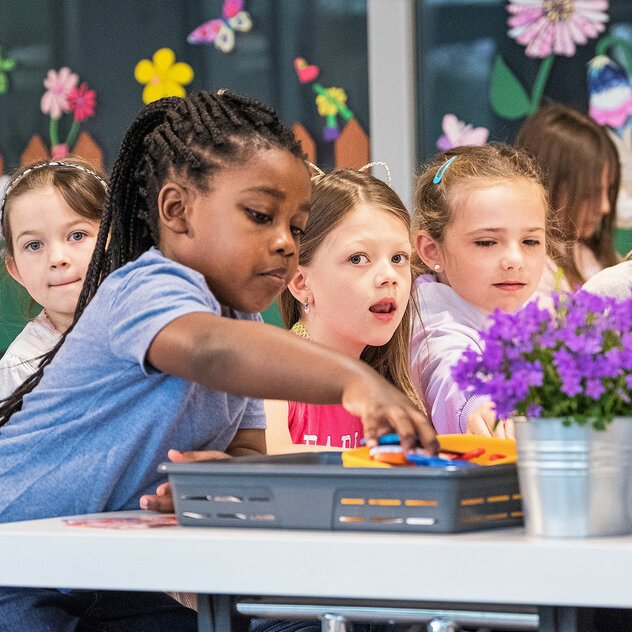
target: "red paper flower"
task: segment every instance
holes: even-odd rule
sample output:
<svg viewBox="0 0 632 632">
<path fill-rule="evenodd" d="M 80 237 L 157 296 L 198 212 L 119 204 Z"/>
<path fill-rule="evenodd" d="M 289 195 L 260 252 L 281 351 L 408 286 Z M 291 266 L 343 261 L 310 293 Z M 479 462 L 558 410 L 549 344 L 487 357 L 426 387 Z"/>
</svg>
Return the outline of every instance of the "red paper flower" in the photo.
<svg viewBox="0 0 632 632">
<path fill-rule="evenodd" d="M 78 88 L 74 88 L 67 94 L 67 104 L 70 112 L 74 112 L 74 121 L 84 121 L 89 117 L 94 115 L 94 111 L 96 102 L 96 95 L 94 90 L 89 90 L 85 82 Z"/>
</svg>

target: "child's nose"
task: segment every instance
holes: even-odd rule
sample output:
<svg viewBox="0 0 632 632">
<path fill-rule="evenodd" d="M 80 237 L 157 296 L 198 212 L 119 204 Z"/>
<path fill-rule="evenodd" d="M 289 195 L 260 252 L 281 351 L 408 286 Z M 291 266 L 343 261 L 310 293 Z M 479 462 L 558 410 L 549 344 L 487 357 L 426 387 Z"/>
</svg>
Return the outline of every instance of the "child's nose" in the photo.
<svg viewBox="0 0 632 632">
<path fill-rule="evenodd" d="M 505 251 L 501 260 L 501 264 L 504 269 L 521 269 L 524 265 L 524 258 L 523 254 L 521 250 L 518 246 L 512 246 Z"/>
<path fill-rule="evenodd" d="M 279 228 L 274 234 L 271 241 L 271 251 L 278 252 L 284 255 L 292 255 L 296 250 L 296 244 L 292 232 L 290 228 Z"/>
<path fill-rule="evenodd" d="M 51 244 L 49 247 L 49 262 L 50 266 L 54 268 L 62 267 L 68 267 L 70 264 L 70 260 L 66 248 L 62 245 Z"/>
<path fill-rule="evenodd" d="M 379 263 L 376 272 L 376 285 L 381 286 L 387 284 L 389 285 L 398 283 L 399 276 L 392 262 L 390 260 Z"/>
</svg>

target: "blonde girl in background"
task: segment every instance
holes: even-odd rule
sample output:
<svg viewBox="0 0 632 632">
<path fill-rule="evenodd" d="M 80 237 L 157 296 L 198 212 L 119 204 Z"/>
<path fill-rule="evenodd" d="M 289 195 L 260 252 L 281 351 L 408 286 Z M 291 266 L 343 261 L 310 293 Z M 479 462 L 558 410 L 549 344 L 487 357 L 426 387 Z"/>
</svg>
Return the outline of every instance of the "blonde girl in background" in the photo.
<svg viewBox="0 0 632 632">
<path fill-rule="evenodd" d="M 496 429 L 493 405 L 487 398 L 462 392 L 452 378 L 451 368 L 467 348 L 480 349 L 479 331 L 484 327 L 487 316 L 496 309 L 507 311 L 517 310 L 532 297 L 540 282 L 547 251 L 550 216 L 548 197 L 535 162 L 525 151 L 502 144 L 491 144 L 480 147 L 458 147 L 437 155 L 417 180 L 415 198 L 416 206 L 413 228 L 422 274 L 415 282 L 414 289 L 422 316 L 414 324 L 411 355 L 411 375 L 437 433 L 471 433 L 513 438 L 513 430 L 509 421 L 500 421 Z"/>
<path fill-rule="evenodd" d="M 410 215 L 397 194 L 383 181 L 361 170 L 339 169 L 313 178 L 309 218 L 299 248 L 299 265 L 293 278 L 278 300 L 284 324 L 297 335 L 366 362 L 404 393 L 414 406 L 420 405 L 409 375 L 408 359 L 411 306 L 410 302 L 411 270 Z M 290 402 L 267 402 L 268 419 L 267 440 L 269 452 L 291 451 L 293 445 L 346 449 L 358 447 L 363 434 L 361 420 L 341 407 Z"/>
<path fill-rule="evenodd" d="M 548 259 L 539 292 L 544 293 L 554 289 L 573 290 L 599 271 L 620 261 L 614 245 L 616 225 L 616 204 L 620 183 L 620 164 L 617 149 L 604 128 L 588 116 L 572 108 L 559 104 L 551 104 L 542 107 L 524 121 L 514 144 L 525 149 L 538 161 L 544 175 L 544 182 L 548 190 L 556 226 L 561 234 L 560 246 L 552 251 L 553 259 Z M 561 285 L 556 278 L 555 269 L 559 264 L 566 280 Z"/>
<path fill-rule="evenodd" d="M 0 221 L 5 242 L 4 257 L 7 271 L 43 309 L 37 317 L 26 325 L 7 350 L 0 361 L 0 399 L 6 398 L 27 378 L 36 371 L 42 355 L 54 347 L 73 320 L 75 310 L 95 244 L 107 190 L 105 174 L 84 160 L 76 157 L 58 161 L 41 162 L 22 167 L 11 178 L 0 206 Z"/>
</svg>

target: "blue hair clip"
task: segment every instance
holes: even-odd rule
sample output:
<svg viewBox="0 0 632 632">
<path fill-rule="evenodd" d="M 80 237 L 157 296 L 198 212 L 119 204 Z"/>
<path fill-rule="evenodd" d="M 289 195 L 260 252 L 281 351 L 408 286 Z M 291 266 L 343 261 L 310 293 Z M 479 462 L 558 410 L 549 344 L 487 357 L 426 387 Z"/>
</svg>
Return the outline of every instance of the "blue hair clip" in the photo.
<svg viewBox="0 0 632 632">
<path fill-rule="evenodd" d="M 447 168 L 457 157 L 457 155 L 455 155 L 442 165 L 438 170 L 433 180 L 433 184 L 439 184 Z"/>
</svg>

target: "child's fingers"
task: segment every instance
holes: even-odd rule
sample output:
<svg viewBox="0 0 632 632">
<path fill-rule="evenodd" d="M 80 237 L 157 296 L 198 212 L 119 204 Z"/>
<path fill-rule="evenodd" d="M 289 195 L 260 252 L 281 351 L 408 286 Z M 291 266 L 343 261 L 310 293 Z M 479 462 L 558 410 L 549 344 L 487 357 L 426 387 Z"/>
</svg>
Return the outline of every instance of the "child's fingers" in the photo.
<svg viewBox="0 0 632 632">
<path fill-rule="evenodd" d="M 166 482 L 158 486 L 156 490 L 156 495 L 159 496 L 171 496 L 172 494 L 170 483 Z"/>
<path fill-rule="evenodd" d="M 468 417 L 466 428 L 466 433 L 468 434 L 491 437 L 493 435 L 484 420 L 480 415 L 475 414 Z"/>
<path fill-rule="evenodd" d="M 378 436 L 386 432 L 395 431 L 399 437 L 401 446 L 406 452 L 411 451 L 418 447 L 418 443 L 431 454 L 437 454 L 440 446 L 434 428 L 422 413 L 410 408 L 390 407 L 377 414 L 367 415 L 363 420 L 365 445 L 372 447 L 378 444 Z"/>
<path fill-rule="evenodd" d="M 435 428 L 434 427 L 425 415 L 420 412 L 416 412 L 413 416 L 413 421 L 422 447 L 432 455 L 438 454 L 440 447 L 440 443 L 437 437 Z"/>
<path fill-rule="evenodd" d="M 511 439 L 515 440 L 515 433 L 514 424 L 513 420 L 507 419 L 502 422 L 504 429 L 504 438 Z"/>
<path fill-rule="evenodd" d="M 149 495 L 141 496 L 139 503 L 141 509 L 164 513 L 173 513 L 174 509 L 173 500 L 171 494 L 165 496 Z"/>
<path fill-rule="evenodd" d="M 439 449 L 439 442 L 436 436 L 436 432 L 427 419 L 421 412 L 414 410 L 397 408 L 391 411 L 388 420 L 390 424 L 396 431 L 400 438 L 400 444 L 405 452 L 409 452 L 417 448 L 419 444 L 428 452 L 433 455 L 437 454 Z"/>
</svg>

